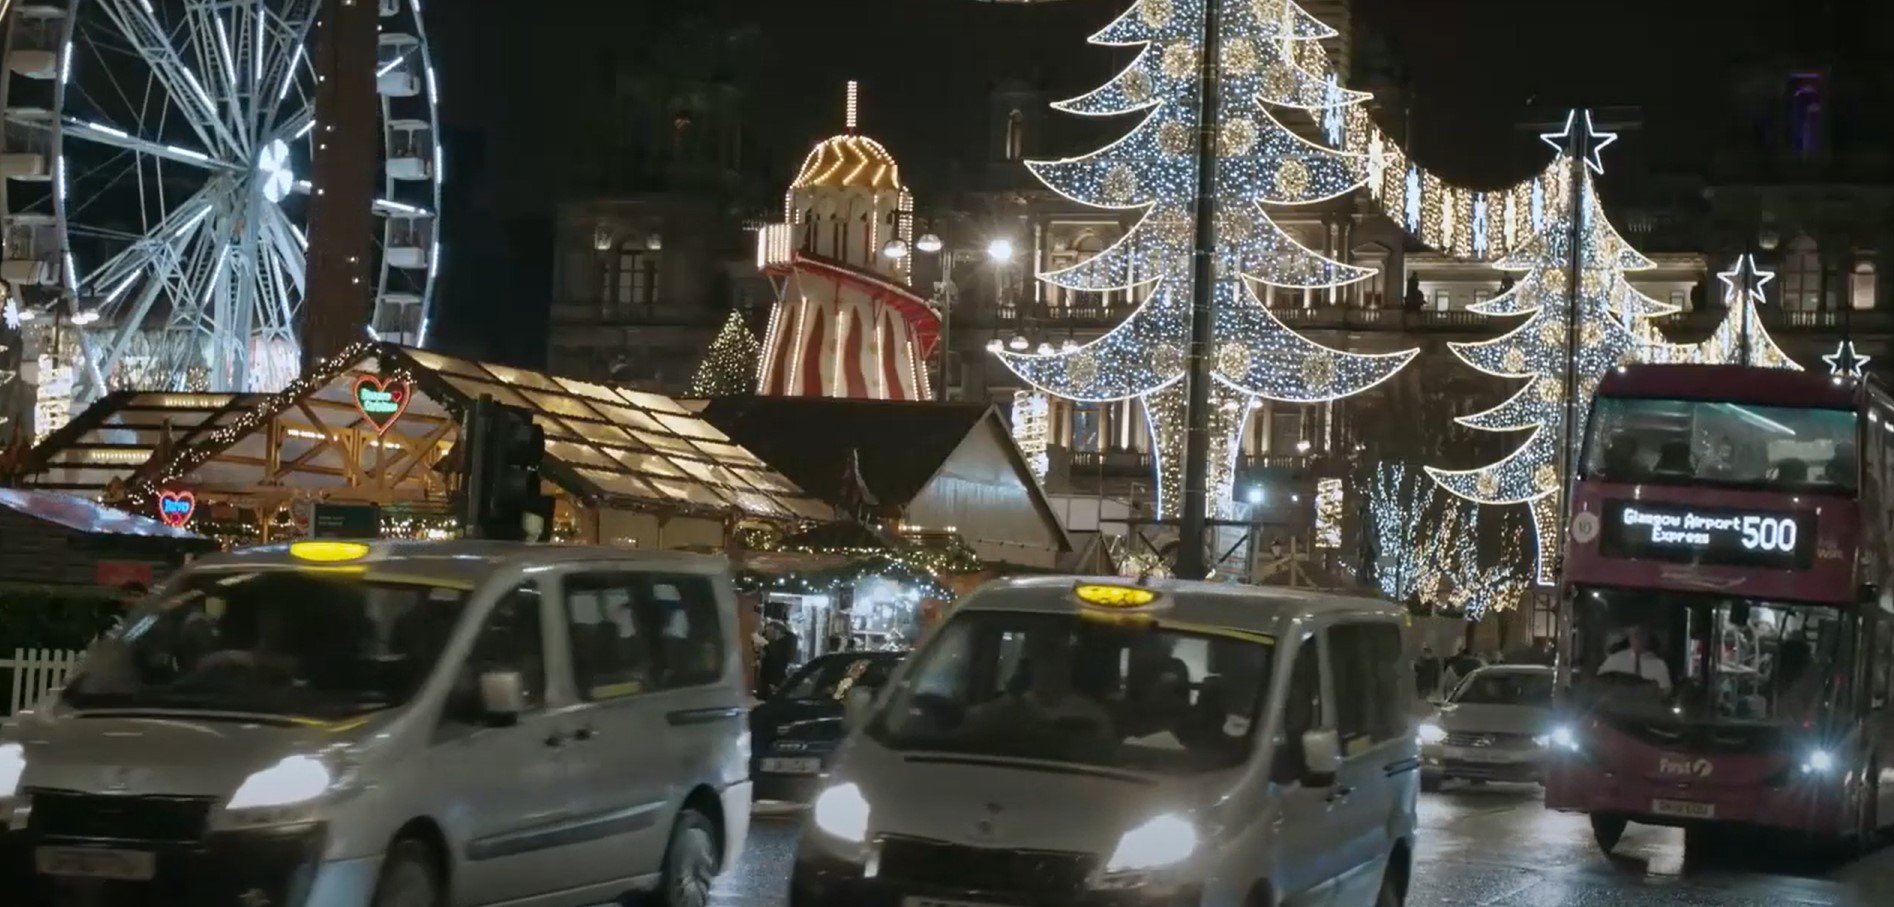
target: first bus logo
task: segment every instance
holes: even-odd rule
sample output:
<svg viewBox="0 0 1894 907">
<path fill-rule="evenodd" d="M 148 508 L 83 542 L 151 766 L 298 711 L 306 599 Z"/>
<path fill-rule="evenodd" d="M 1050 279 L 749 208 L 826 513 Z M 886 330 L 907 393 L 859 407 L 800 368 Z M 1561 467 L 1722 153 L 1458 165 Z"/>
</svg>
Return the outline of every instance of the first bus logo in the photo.
<svg viewBox="0 0 1894 907">
<path fill-rule="evenodd" d="M 1713 771 L 1713 765 L 1709 760 L 1702 758 L 1691 759 L 1683 758 L 1661 757 L 1658 768 L 1661 775 L 1672 777 L 1709 778 Z"/>
</svg>

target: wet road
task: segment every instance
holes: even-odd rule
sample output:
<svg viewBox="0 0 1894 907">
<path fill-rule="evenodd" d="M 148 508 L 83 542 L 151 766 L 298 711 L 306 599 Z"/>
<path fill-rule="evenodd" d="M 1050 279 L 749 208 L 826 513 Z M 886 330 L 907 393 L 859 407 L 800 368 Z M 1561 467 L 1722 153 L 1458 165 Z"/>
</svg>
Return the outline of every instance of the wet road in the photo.
<svg viewBox="0 0 1894 907">
<path fill-rule="evenodd" d="M 1548 812 L 1541 805 L 1536 788 L 1494 786 L 1423 795 L 1420 805 L 1422 835 L 1410 907 L 1733 907 L 1886 907 L 1894 902 L 1894 847 L 1886 847 L 1852 862 L 1814 861 L 1787 855 L 1779 841 L 1729 845 L 1710 855 L 1686 854 L 1680 831 L 1633 826 L 1610 859 L 1599 853 L 1585 817 Z M 783 904 L 799 821 L 794 815 L 759 818 L 742 863 L 722 879 L 712 907 L 778 907 Z"/>
</svg>

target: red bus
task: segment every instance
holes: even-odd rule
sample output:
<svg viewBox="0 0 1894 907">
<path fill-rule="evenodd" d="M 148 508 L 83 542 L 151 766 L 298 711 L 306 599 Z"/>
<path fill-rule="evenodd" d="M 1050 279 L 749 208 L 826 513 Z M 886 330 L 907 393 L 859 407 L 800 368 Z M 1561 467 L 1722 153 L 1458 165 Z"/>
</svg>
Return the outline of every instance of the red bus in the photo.
<svg viewBox="0 0 1894 907">
<path fill-rule="evenodd" d="M 1594 398 L 1575 482 L 1562 579 L 1558 723 L 1547 736 L 1546 805 L 1589 814 L 1598 844 L 1609 852 L 1630 822 L 1684 827 L 1688 837 L 1722 823 L 1797 832 L 1828 843 L 1867 841 L 1877 828 L 1894 823 L 1894 711 L 1888 708 L 1890 668 L 1894 668 L 1894 529 L 1894 400 L 1870 381 L 1732 366 L 1655 365 L 1622 367 L 1604 376 Z"/>
</svg>

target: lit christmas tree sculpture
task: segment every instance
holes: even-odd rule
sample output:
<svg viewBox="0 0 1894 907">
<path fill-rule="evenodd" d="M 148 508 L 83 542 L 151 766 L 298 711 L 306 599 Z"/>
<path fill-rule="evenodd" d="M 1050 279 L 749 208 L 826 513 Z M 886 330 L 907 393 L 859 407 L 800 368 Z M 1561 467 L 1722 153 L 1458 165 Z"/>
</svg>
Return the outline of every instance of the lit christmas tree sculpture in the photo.
<svg viewBox="0 0 1894 907">
<path fill-rule="evenodd" d="M 1362 169 L 1349 153 L 1309 143 L 1275 120 L 1268 107 L 1321 111 L 1361 103 L 1368 95 L 1342 90 L 1292 64 L 1293 47 L 1337 34 L 1288 0 L 1225 0 L 1222 13 L 1221 92 L 1217 137 L 1215 334 L 1210 489 L 1214 508 L 1227 509 L 1237 444 L 1255 396 L 1286 402 L 1319 402 L 1355 394 L 1391 377 L 1416 353 L 1354 355 L 1314 343 L 1284 326 L 1261 302 L 1253 285 L 1311 291 L 1366 279 L 1374 272 L 1335 261 L 1301 245 L 1263 212 L 1261 204 L 1294 205 L 1321 202 L 1360 187 Z M 1169 513 L 1180 499 L 1184 434 L 1184 377 L 1191 304 L 1200 62 L 1205 5 L 1201 0 L 1142 0 L 1090 39 L 1099 45 L 1145 46 L 1132 64 L 1101 88 L 1055 107 L 1079 115 L 1106 116 L 1149 111 L 1130 133 L 1105 148 L 1075 159 L 1028 163 L 1033 173 L 1053 191 L 1095 207 L 1146 212 L 1123 239 L 1089 259 L 1041 278 L 1071 291 L 1092 292 L 1138 288 L 1144 303 L 1104 337 L 1076 349 L 1049 354 L 997 353 L 1018 376 L 1052 395 L 1088 402 L 1142 397 L 1157 454 L 1159 510 Z"/>
<path fill-rule="evenodd" d="M 1488 316 L 1527 316 L 1516 328 L 1492 340 L 1448 344 L 1459 359 L 1488 374 L 1527 381 L 1516 394 L 1492 409 L 1457 419 L 1463 424 L 1486 431 L 1532 431 L 1520 448 L 1496 463 L 1470 470 L 1426 470 L 1446 491 L 1481 504 L 1529 504 L 1536 535 L 1536 580 L 1543 585 L 1555 581 L 1565 478 L 1561 445 L 1569 436 L 1575 457 L 1594 388 L 1606 369 L 1646 358 L 1647 335 L 1631 325 L 1675 309 L 1632 288 L 1625 273 L 1655 266 L 1623 240 L 1607 222 L 1592 186 L 1591 171 L 1599 169 L 1594 156 L 1580 164 L 1562 155 L 1568 178 L 1556 185 L 1571 186 L 1569 168 L 1581 165 L 1578 212 L 1578 288 L 1575 305 L 1568 287 L 1573 274 L 1572 213 L 1568 192 L 1551 193 L 1535 211 L 1535 238 L 1495 265 L 1522 274 L 1509 291 L 1469 309 Z M 1576 393 L 1571 410 L 1580 423 L 1567 436 L 1566 423 L 1568 380 Z M 1568 343 L 1568 326 L 1577 326 L 1576 342 Z"/>
<path fill-rule="evenodd" d="M 732 311 L 719 333 L 714 339 L 693 378 L 691 386 L 691 396 L 707 398 L 749 395 L 755 393 L 757 368 L 761 357 L 761 344 L 747 327 L 740 312 Z"/>
<path fill-rule="evenodd" d="M 1725 316 L 1708 338 L 1695 344 L 1674 344 L 1667 341 L 1649 321 L 1638 321 L 1632 327 L 1645 341 L 1639 357 L 1642 361 L 1657 363 L 1742 364 L 1755 367 L 1802 370 L 1801 366 L 1778 347 L 1760 319 L 1758 308 L 1766 299 L 1763 289 L 1774 277 L 1774 272 L 1758 269 L 1750 254 L 1739 257 L 1729 270 L 1716 274 L 1724 286 Z"/>
</svg>

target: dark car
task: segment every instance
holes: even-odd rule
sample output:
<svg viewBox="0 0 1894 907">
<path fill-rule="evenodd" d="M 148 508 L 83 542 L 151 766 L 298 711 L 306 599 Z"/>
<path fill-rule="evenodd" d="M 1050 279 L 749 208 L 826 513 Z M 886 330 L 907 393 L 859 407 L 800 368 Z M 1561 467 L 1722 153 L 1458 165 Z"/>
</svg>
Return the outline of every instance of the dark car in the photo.
<svg viewBox="0 0 1894 907">
<path fill-rule="evenodd" d="M 907 653 L 902 651 L 839 652 L 814 658 L 790 677 L 772 697 L 753 708 L 750 715 L 753 749 L 751 772 L 757 800 L 804 801 L 810 798 L 832 752 L 845 736 L 844 719 L 845 702 L 851 689 L 881 687 Z"/>
</svg>

